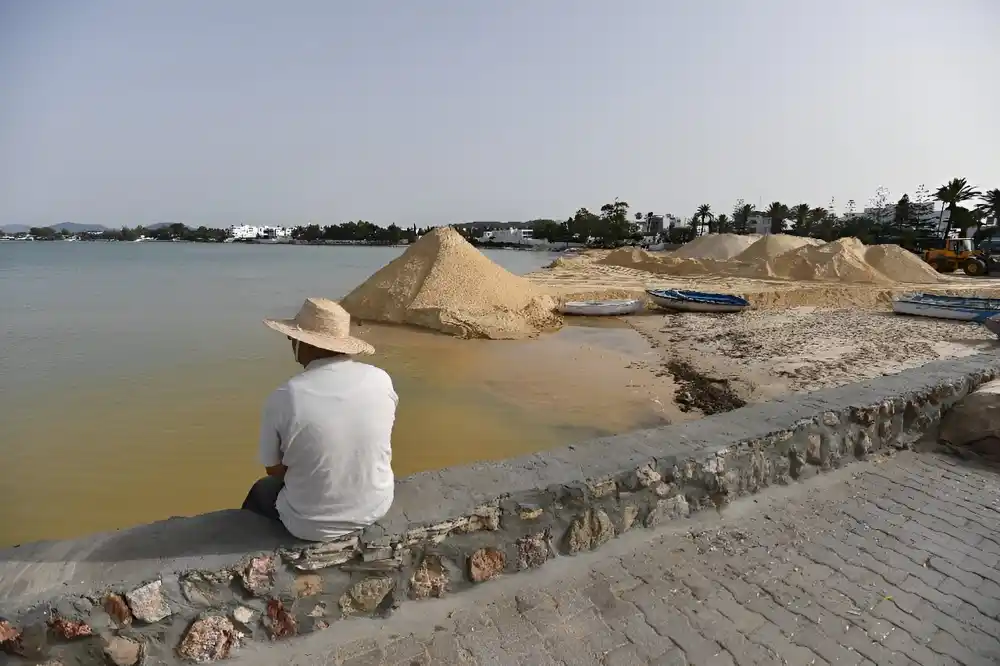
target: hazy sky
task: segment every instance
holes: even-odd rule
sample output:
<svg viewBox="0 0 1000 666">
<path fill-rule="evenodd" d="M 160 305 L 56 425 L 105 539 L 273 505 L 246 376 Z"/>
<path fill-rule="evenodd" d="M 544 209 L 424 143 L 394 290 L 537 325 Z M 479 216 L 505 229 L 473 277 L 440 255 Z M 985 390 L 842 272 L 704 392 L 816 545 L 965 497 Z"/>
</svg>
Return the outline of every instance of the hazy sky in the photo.
<svg viewBox="0 0 1000 666">
<path fill-rule="evenodd" d="M 835 196 L 839 210 L 852 197 L 862 206 L 881 185 L 895 195 L 961 175 L 980 187 L 1000 187 L 1000 0 L 364 0 L 171 0 L 0 0 L 0 224 L 100 223 L 110 225 L 179 221 L 194 224 L 339 222 L 359 218 L 404 224 L 562 217 L 620 196 L 636 208 L 689 216 L 701 202 L 728 212 L 736 201 L 826 204 Z"/>
</svg>

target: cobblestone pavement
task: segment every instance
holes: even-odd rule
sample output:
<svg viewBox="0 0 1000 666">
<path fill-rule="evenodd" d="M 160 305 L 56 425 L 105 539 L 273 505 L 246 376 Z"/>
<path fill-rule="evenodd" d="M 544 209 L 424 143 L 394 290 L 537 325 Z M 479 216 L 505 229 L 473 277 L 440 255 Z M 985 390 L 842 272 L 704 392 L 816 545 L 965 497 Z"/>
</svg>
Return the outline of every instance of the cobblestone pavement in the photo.
<svg viewBox="0 0 1000 666">
<path fill-rule="evenodd" d="M 405 603 L 391 618 L 380 622 L 357 620 L 336 623 L 323 633 L 245 655 L 236 663 L 309 665 L 454 664 L 485 665 L 539 664 L 626 666 L 645 664 L 678 665 L 723 665 L 740 664 L 983 665 L 1000 663 L 1000 470 L 940 455 L 908 453 L 866 462 L 732 504 L 721 514 L 707 514 L 657 532 L 635 530 L 594 553 L 558 560 L 533 573 L 511 576 L 441 600 Z"/>
</svg>

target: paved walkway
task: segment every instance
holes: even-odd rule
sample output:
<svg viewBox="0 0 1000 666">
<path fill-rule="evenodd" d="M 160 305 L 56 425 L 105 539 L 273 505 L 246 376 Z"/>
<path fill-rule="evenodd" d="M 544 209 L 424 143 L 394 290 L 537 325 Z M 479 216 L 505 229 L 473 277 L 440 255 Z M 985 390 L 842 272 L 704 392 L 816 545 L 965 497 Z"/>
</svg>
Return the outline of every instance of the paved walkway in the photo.
<svg viewBox="0 0 1000 666">
<path fill-rule="evenodd" d="M 340 621 L 326 631 L 280 646 L 269 646 L 243 655 L 236 664 L 344 665 L 421 664 L 614 666 L 770 664 L 905 665 L 996 665 L 1000 657 L 1000 471 L 939 455 L 904 453 L 886 460 L 867 462 L 732 504 L 722 515 L 706 514 L 657 532 L 635 530 L 594 553 L 552 562 L 536 572 L 509 577 L 442 600 L 405 603 L 388 621 Z"/>
</svg>

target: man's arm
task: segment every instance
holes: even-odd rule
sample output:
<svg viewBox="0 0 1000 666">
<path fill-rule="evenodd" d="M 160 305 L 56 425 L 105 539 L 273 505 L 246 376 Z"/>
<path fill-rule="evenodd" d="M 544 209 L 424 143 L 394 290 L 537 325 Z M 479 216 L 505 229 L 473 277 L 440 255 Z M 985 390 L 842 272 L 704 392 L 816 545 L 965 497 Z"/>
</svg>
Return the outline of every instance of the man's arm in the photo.
<svg viewBox="0 0 1000 666">
<path fill-rule="evenodd" d="M 269 396 L 262 411 L 259 445 L 259 461 L 264 466 L 268 476 L 283 477 L 287 468 L 282 462 L 281 437 L 286 411 L 283 407 L 287 399 L 287 393 L 280 388 Z"/>
</svg>

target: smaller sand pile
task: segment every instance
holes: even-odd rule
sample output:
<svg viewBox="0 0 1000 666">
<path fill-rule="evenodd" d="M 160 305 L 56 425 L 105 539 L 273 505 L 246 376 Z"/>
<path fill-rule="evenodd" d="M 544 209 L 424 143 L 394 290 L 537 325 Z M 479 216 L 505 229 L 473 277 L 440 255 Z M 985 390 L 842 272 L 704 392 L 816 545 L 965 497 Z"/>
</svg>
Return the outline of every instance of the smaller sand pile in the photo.
<svg viewBox="0 0 1000 666">
<path fill-rule="evenodd" d="M 881 273 L 865 261 L 865 246 L 859 239 L 849 237 L 821 245 L 807 245 L 780 255 L 770 262 L 775 274 L 780 277 L 793 280 L 830 281 L 846 283 L 891 284 L 895 281 Z"/>
<path fill-rule="evenodd" d="M 898 245 L 890 244 L 869 246 L 865 252 L 865 260 L 878 271 L 897 282 L 910 283 L 931 283 L 947 281 L 944 277 L 918 256 Z"/>
<path fill-rule="evenodd" d="M 753 264 L 762 261 L 770 261 L 783 254 L 807 246 L 821 244 L 822 242 L 815 239 L 784 234 L 769 234 L 761 237 L 745 250 L 734 257 L 737 261 Z"/>
<path fill-rule="evenodd" d="M 640 270 L 652 273 L 666 273 L 663 259 L 645 250 L 633 247 L 623 247 L 612 251 L 605 257 L 596 263 Z"/>
<path fill-rule="evenodd" d="M 751 235 L 723 234 L 710 234 L 693 239 L 674 252 L 669 256 L 680 259 L 703 259 L 726 260 L 731 259 L 743 252 L 756 242 L 761 236 L 755 234 Z"/>
<path fill-rule="evenodd" d="M 530 337 L 543 330 L 558 327 L 562 320 L 553 313 L 554 299 L 534 284 L 501 268 L 473 247 L 455 229 L 444 227 L 429 232 L 408 248 L 405 253 L 378 271 L 341 301 L 341 305 L 354 317 L 361 320 L 420 326 L 467 338 L 516 339 Z"/>
</svg>

